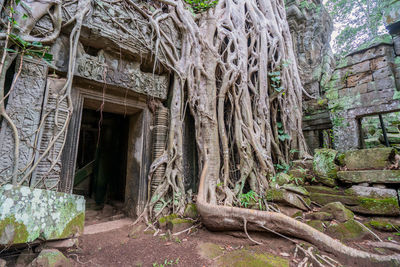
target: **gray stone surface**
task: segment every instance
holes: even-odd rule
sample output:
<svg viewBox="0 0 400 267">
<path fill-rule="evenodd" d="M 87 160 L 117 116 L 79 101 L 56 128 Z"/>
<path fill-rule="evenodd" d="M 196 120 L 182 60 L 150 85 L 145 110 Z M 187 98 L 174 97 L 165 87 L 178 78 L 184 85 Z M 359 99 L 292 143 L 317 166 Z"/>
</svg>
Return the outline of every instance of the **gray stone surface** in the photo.
<svg viewBox="0 0 400 267">
<path fill-rule="evenodd" d="M 17 187 L 8 184 L 0 187 L 0 245 L 26 243 L 31 242 L 38 238 L 45 240 L 49 240 L 67 238 L 82 233 L 84 224 L 85 212 L 85 200 L 83 196 L 55 192 L 49 190 L 33 189 L 25 186 Z"/>
<path fill-rule="evenodd" d="M 396 183 L 400 184 L 400 170 L 366 170 L 364 171 L 341 171 L 337 173 L 338 179 L 343 182 L 350 183 L 356 183 L 354 184 L 366 182 L 374 184 L 374 183 L 383 184 L 391 184 Z"/>
<path fill-rule="evenodd" d="M 41 113 L 47 73 L 47 65 L 39 61 L 24 58 L 22 69 L 14 88 L 9 97 L 6 111 L 16 127 L 18 132 L 20 142 L 19 147 L 19 162 L 18 160 L 20 174 L 18 180 L 20 180 L 25 172 L 23 170 L 32 163 L 35 155 L 35 151 L 37 132 L 41 117 Z M 0 130 L 0 184 L 6 181 L 11 182 L 11 177 L 13 170 L 15 143 L 12 129 L 3 118 Z"/>
<path fill-rule="evenodd" d="M 376 169 L 384 169 L 390 166 L 393 162 L 396 153 L 394 148 L 378 148 L 366 149 L 350 151 L 344 153 L 343 162 L 347 170 L 353 170 Z"/>
</svg>

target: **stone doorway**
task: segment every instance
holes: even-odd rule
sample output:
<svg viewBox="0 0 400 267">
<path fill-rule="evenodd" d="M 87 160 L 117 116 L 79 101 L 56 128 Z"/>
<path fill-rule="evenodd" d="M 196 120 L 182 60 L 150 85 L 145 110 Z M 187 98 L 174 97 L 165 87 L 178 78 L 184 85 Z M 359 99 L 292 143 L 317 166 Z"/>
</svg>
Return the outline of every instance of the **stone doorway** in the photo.
<svg viewBox="0 0 400 267">
<path fill-rule="evenodd" d="M 139 95 L 127 93 L 121 94 L 121 89 L 107 88 L 107 90 L 91 85 L 87 86 L 76 86 L 73 90 L 74 113 L 69 128 L 66 145 L 64 150 L 63 157 L 61 189 L 66 192 L 85 195 L 88 201 L 87 210 L 106 210 L 106 217 L 118 219 L 124 216 L 135 217 L 143 210 L 147 196 L 147 174 L 151 160 L 150 128 L 151 122 L 151 116 L 145 101 Z M 90 217 L 89 212 L 85 216 Z M 100 220 L 105 219 L 100 216 Z"/>
<path fill-rule="evenodd" d="M 85 108 L 82 113 L 82 119 L 79 137 L 79 141 L 75 175 L 73 193 L 85 196 L 87 204 L 87 221 L 108 220 L 122 217 L 125 200 L 127 156 L 129 129 L 129 116 L 112 113 L 93 110 Z"/>
</svg>

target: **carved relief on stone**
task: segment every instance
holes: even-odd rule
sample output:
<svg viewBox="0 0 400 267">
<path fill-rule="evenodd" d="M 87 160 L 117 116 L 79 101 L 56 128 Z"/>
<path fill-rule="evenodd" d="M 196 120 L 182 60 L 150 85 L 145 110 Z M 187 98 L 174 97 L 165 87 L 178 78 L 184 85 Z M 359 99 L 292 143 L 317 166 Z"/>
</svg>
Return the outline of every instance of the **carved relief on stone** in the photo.
<svg viewBox="0 0 400 267">
<path fill-rule="evenodd" d="M 19 177 L 21 178 L 27 169 L 33 162 L 36 145 L 37 130 L 40 122 L 43 98 L 45 88 L 47 72 L 47 65 L 37 61 L 24 58 L 23 64 L 21 73 L 9 98 L 6 110 L 11 119 L 14 123 L 18 130 L 20 143 L 19 148 Z M 7 122 L 3 119 L 0 131 L 0 183 L 9 182 L 11 178 L 14 159 L 14 150 L 15 140 L 11 129 Z"/>
<path fill-rule="evenodd" d="M 44 107 L 43 113 L 46 116 L 43 127 L 40 133 L 39 141 L 37 147 L 36 160 L 39 160 L 54 139 L 55 143 L 50 150 L 40 161 L 32 176 L 31 185 L 36 188 L 51 189 L 57 190 L 58 185 L 60 181 L 61 165 L 62 167 L 61 154 L 66 133 L 63 128 L 68 118 L 69 113 L 67 99 L 63 98 L 63 94 L 61 91 L 66 83 L 66 79 L 48 78 L 47 81 L 46 94 L 43 105 Z"/>
<path fill-rule="evenodd" d="M 103 83 L 105 83 L 132 90 L 132 91 L 162 99 L 167 99 L 168 78 L 166 76 L 142 72 L 140 69 L 140 65 L 138 62 L 128 61 L 120 59 L 101 50 L 99 52 L 97 57 L 86 54 L 82 54 L 77 60 L 76 75 Z"/>
</svg>

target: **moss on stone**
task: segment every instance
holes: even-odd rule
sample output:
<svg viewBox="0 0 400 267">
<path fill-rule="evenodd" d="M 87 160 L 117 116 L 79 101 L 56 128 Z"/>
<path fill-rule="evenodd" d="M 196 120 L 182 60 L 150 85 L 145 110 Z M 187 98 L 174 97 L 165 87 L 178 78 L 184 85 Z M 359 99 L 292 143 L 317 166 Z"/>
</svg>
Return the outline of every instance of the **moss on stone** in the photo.
<svg viewBox="0 0 400 267">
<path fill-rule="evenodd" d="M 171 214 L 160 218 L 158 221 L 160 224 L 161 226 L 162 224 L 165 225 L 168 221 L 178 218 L 178 215 L 176 214 Z"/>
<path fill-rule="evenodd" d="M 240 249 L 242 250 L 237 250 L 227 253 L 218 259 L 217 265 L 223 267 L 282 267 L 289 266 L 289 262 L 287 259 L 267 253 L 258 253 L 251 251 L 247 249 Z"/>
<path fill-rule="evenodd" d="M 284 192 L 282 190 L 274 189 L 268 189 L 266 192 L 266 197 L 267 201 L 275 201 L 283 199 L 284 195 L 283 197 Z"/>
<path fill-rule="evenodd" d="M 79 214 L 69 222 L 68 223 L 62 232 L 63 233 L 59 236 L 56 237 L 60 238 L 66 238 L 76 235 L 74 234 L 79 234 L 83 232 L 85 219 L 85 214 L 84 212 Z"/>
<path fill-rule="evenodd" d="M 367 223 L 366 222 L 366 226 L 368 226 L 381 231 L 393 232 L 397 232 L 397 231 L 393 225 L 388 222 L 381 220 L 372 220 Z"/>
<path fill-rule="evenodd" d="M 325 228 L 324 230 L 323 222 L 320 220 L 313 220 L 306 222 L 308 225 L 316 229 L 321 232 L 324 232 Z"/>
<path fill-rule="evenodd" d="M 329 186 L 333 186 L 336 184 L 335 181 L 339 167 L 335 163 L 335 159 L 338 152 L 332 149 L 316 149 L 315 152 L 313 164 L 313 169 L 317 176 L 318 176 L 317 180 L 320 182 Z"/>
<path fill-rule="evenodd" d="M 193 218 L 191 219 L 196 219 L 198 217 L 198 213 L 196 204 L 192 203 L 188 204 L 187 205 L 184 212 L 184 217 Z"/>
<path fill-rule="evenodd" d="M 187 223 L 192 224 L 193 222 L 193 221 L 186 219 L 178 218 L 176 218 L 169 221 L 172 225 L 174 225 Z"/>
<path fill-rule="evenodd" d="M 326 212 L 332 214 L 332 215 L 337 221 L 341 222 L 345 222 L 349 220 L 354 218 L 354 216 L 353 212 L 348 209 L 340 202 L 332 202 L 322 207 L 321 212 Z"/>
<path fill-rule="evenodd" d="M 342 241 L 360 240 L 364 237 L 370 234 L 364 228 L 353 219 L 351 219 L 344 223 L 334 224 L 332 224 L 328 227 L 326 232 L 331 236 Z"/>
<path fill-rule="evenodd" d="M 24 243 L 28 241 L 29 235 L 29 234 L 26 227 L 23 223 L 18 223 L 13 215 L 0 221 L 0 239 L 7 238 L 4 236 L 7 232 L 8 234 L 10 230 L 14 232 L 12 240 L 4 240 L 11 244 L 13 244 Z"/>
<path fill-rule="evenodd" d="M 384 214 L 388 214 L 399 215 L 400 213 L 399 206 L 397 198 L 393 197 L 394 198 L 379 199 L 367 198 L 363 197 L 359 197 L 360 202 L 359 207 L 359 212 L 369 212 L 372 214 L 377 214 L 375 215 Z"/>
</svg>

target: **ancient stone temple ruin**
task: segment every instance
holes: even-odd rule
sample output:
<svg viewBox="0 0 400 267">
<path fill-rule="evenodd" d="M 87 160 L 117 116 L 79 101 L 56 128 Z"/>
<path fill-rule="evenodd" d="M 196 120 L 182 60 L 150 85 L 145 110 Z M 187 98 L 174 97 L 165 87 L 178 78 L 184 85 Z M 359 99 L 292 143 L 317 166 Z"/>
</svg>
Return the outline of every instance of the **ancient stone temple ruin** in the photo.
<svg viewBox="0 0 400 267">
<path fill-rule="evenodd" d="M 16 21 L 29 30 L 28 34 L 34 41 L 37 36 L 50 41 L 37 44 L 49 46 L 44 54 L 53 56 L 50 61 L 20 53 L 6 58 L 4 64 L 9 67 L 3 74 L 5 100 L 0 103 L 5 112 L 0 112 L 0 246 L 29 243 L 39 240 L 65 239 L 83 234 L 85 224 L 140 216 L 163 180 L 169 166 L 156 162 L 164 159 L 169 134 L 175 129 L 170 126 L 171 109 L 178 108 L 184 109 L 182 120 L 182 162 L 183 184 L 189 209 L 184 210 L 186 215 L 193 211 L 194 220 L 198 219 L 196 208 L 193 203 L 198 190 L 201 167 L 193 111 L 188 108 L 185 95 L 185 106 L 176 107 L 171 91 L 177 76 L 165 59 L 171 56 L 155 49 L 158 37 L 172 43 L 174 54 L 182 53 L 182 37 L 174 25 L 172 17 L 160 15 L 157 22 L 163 30 L 163 34 L 153 31 L 141 10 L 147 8 L 146 1 L 132 1 L 135 5 L 129 6 L 122 1 L 89 1 L 90 11 L 83 17 L 75 17 L 85 6 L 82 1 L 21 1 L 31 9 L 46 10 L 39 16 L 26 20 L 17 16 Z M 382 219 L 397 227 L 391 219 L 400 215 L 399 199 L 400 193 L 400 53 L 400 15 L 391 8 L 385 15 L 385 25 L 393 38 L 388 42 L 374 44 L 367 48 L 355 51 L 340 60 L 335 59 L 330 45 L 333 23 L 321 0 L 304 1 L 290 0 L 285 3 L 295 58 L 304 92 L 302 98 L 302 126 L 309 153 L 306 158 L 290 158 L 290 165 L 274 158 L 274 165 L 280 172 L 271 176 L 271 189 L 263 189 L 265 201 L 278 203 L 274 209 L 294 218 L 302 217 L 311 226 L 342 241 L 353 240 L 340 230 L 348 226 L 360 228 L 354 219 L 353 212 L 362 216 L 375 216 L 368 223 Z M 322 219 L 312 213 L 312 204 L 322 207 L 327 214 L 336 209 L 347 210 L 346 218 L 339 219 L 332 217 Z M 177 218 L 160 212 L 156 224 L 176 233 L 183 229 L 170 224 Z M 161 211 L 172 200 L 155 204 Z M 250 191 L 251 185 L 243 183 L 241 190 Z M 325 222 L 335 220 L 339 222 L 326 227 Z M 82 22 L 79 27 L 73 26 L 71 20 Z M 185 226 L 192 227 L 193 221 L 183 221 Z M 361 235 L 368 236 L 367 231 L 360 229 Z M 257 204 L 251 203 L 249 207 L 257 209 Z"/>
</svg>

